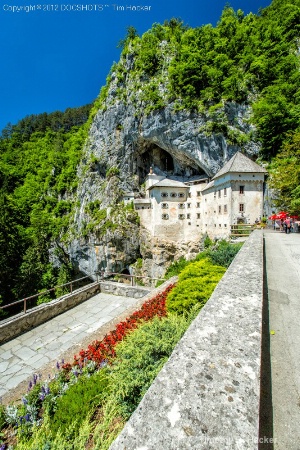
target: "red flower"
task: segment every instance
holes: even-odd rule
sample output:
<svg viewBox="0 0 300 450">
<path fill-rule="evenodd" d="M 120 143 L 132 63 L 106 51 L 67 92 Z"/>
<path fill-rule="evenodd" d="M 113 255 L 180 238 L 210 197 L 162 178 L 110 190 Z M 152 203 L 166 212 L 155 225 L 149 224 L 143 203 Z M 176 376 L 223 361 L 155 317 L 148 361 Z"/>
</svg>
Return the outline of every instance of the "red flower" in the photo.
<svg viewBox="0 0 300 450">
<path fill-rule="evenodd" d="M 94 361 L 99 365 L 104 361 L 115 356 L 115 352 L 114 347 L 132 330 L 137 327 L 142 320 L 146 321 L 151 320 L 154 316 L 163 317 L 167 315 L 166 306 L 166 298 L 168 293 L 173 289 L 174 284 L 168 286 L 164 292 L 158 294 L 153 298 L 145 302 L 142 306 L 140 310 L 136 311 L 124 321 L 117 324 L 115 329 L 108 334 L 100 341 L 97 340 L 91 343 L 86 350 L 81 350 L 78 356 L 75 355 L 73 365 L 84 364 L 88 360 Z M 65 370 L 71 370 L 71 364 L 70 363 L 64 365 Z"/>
</svg>

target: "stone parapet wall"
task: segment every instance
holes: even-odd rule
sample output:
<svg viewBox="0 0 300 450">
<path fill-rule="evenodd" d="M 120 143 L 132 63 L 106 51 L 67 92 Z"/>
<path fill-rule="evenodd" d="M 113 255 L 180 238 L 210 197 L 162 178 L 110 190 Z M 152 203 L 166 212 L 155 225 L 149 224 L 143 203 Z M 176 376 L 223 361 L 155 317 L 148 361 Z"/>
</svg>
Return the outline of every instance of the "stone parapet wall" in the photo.
<svg viewBox="0 0 300 450">
<path fill-rule="evenodd" d="M 263 237 L 261 231 L 255 231 L 250 236 L 218 285 L 210 299 L 186 332 L 175 348 L 171 356 L 147 392 L 139 406 L 128 422 L 123 431 L 111 446 L 109 450 L 162 450 L 213 449 L 247 450 L 258 449 L 260 388 L 262 307 L 263 297 Z"/>
<path fill-rule="evenodd" d="M 120 283 L 107 281 L 101 281 L 100 284 L 100 291 L 104 293 L 110 293 L 110 294 L 123 296 L 135 298 L 141 298 L 150 293 L 152 289 L 148 287 L 136 286 L 131 286 L 124 283 Z"/>
<path fill-rule="evenodd" d="M 129 297 L 139 299 L 146 296 L 151 290 L 150 288 L 129 286 L 125 284 L 113 282 L 106 281 L 102 282 L 95 282 L 79 289 L 78 289 L 72 293 L 65 295 L 48 303 L 44 303 L 38 306 L 28 310 L 25 314 L 21 313 L 9 319 L 4 319 L 0 324 L 0 344 L 10 340 L 23 333 L 41 324 L 66 311 L 87 300 L 100 292 Z"/>
<path fill-rule="evenodd" d="M 62 313 L 70 309 L 100 292 L 99 283 L 95 282 L 74 291 L 73 293 L 67 294 L 48 303 L 44 303 L 28 310 L 25 314 L 23 313 L 17 315 L 0 323 L 0 344 L 10 340 L 23 333 L 37 326 Z"/>
</svg>

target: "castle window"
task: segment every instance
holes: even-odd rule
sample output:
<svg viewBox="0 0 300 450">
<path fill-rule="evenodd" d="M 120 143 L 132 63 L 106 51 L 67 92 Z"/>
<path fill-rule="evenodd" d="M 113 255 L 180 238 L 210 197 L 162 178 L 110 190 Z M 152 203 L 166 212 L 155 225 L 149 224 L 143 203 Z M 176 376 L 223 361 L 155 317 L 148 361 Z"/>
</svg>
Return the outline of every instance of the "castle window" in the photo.
<svg viewBox="0 0 300 450">
<path fill-rule="evenodd" d="M 185 195 L 184 193 L 178 193 L 178 197 L 182 198 L 186 196 Z"/>
<path fill-rule="evenodd" d="M 241 203 L 239 205 L 239 212 L 244 212 L 245 208 L 244 209 L 244 205 L 245 204 Z"/>
<path fill-rule="evenodd" d="M 182 220 L 185 219 L 185 214 L 179 214 L 178 217 L 178 219 Z"/>
<path fill-rule="evenodd" d="M 187 215 L 187 219 L 190 219 L 191 218 L 191 214 L 189 212 Z"/>
<path fill-rule="evenodd" d="M 167 214 L 162 214 L 162 219 L 167 220 L 169 219 L 169 215 Z"/>
<path fill-rule="evenodd" d="M 227 188 L 224 188 L 224 197 L 227 196 Z"/>
<path fill-rule="evenodd" d="M 240 194 L 244 194 L 244 186 L 239 186 L 239 192 Z"/>
<path fill-rule="evenodd" d="M 197 191 L 197 195 L 198 197 L 201 196 L 201 191 Z"/>
<path fill-rule="evenodd" d="M 200 208 L 201 204 L 200 202 L 197 202 L 197 208 Z"/>
<path fill-rule="evenodd" d="M 168 193 L 164 192 L 161 192 L 161 197 L 164 198 L 168 197 Z"/>
<path fill-rule="evenodd" d="M 191 192 L 189 192 L 188 195 L 189 198 L 191 198 Z"/>
<path fill-rule="evenodd" d="M 184 209 L 185 208 L 185 204 L 183 203 L 179 203 L 178 206 L 179 209 Z"/>
<path fill-rule="evenodd" d="M 214 191 L 214 198 L 216 198 L 216 191 Z"/>
<path fill-rule="evenodd" d="M 168 203 L 162 203 L 161 206 L 162 209 L 168 209 L 169 208 Z"/>
<path fill-rule="evenodd" d="M 221 224 L 219 224 L 220 229 L 221 228 Z"/>
<path fill-rule="evenodd" d="M 224 224 L 225 229 L 227 226 L 227 224 Z"/>
<path fill-rule="evenodd" d="M 225 204 L 224 207 L 224 213 L 227 213 L 228 212 L 227 208 L 227 204 Z"/>
<path fill-rule="evenodd" d="M 218 210 L 219 214 L 221 214 L 221 205 L 219 205 Z"/>
<path fill-rule="evenodd" d="M 220 199 L 221 195 L 221 190 L 218 190 L 218 196 Z"/>
<path fill-rule="evenodd" d="M 187 208 L 191 208 L 191 203 L 187 203 Z"/>
<path fill-rule="evenodd" d="M 199 213 L 197 213 L 197 219 L 200 219 L 201 218 L 201 214 Z"/>
<path fill-rule="evenodd" d="M 170 192 L 170 197 L 174 198 L 177 197 L 177 193 L 172 192 L 171 194 Z"/>
</svg>

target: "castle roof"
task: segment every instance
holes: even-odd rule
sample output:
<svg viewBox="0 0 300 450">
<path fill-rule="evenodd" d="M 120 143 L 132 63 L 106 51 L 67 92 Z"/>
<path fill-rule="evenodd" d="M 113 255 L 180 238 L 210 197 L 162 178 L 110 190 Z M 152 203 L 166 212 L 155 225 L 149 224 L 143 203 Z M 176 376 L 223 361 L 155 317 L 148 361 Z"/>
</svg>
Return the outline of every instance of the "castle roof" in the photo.
<svg viewBox="0 0 300 450">
<path fill-rule="evenodd" d="M 222 176 L 228 173 L 267 173 L 266 169 L 260 166 L 245 155 L 240 152 L 236 152 L 235 154 L 223 167 L 213 178 L 213 180 Z"/>
<path fill-rule="evenodd" d="M 164 178 L 164 179 L 154 184 L 148 188 L 149 190 L 158 187 L 166 187 L 183 188 L 188 189 L 188 186 L 185 184 L 181 182 L 174 180 L 172 180 L 168 178 Z"/>
</svg>

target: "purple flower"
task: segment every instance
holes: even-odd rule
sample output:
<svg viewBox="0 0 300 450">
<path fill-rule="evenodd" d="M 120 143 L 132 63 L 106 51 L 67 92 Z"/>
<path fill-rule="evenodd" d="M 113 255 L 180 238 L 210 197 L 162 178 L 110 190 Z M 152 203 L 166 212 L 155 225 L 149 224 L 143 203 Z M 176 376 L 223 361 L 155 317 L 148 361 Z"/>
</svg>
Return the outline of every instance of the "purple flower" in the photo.
<svg viewBox="0 0 300 450">
<path fill-rule="evenodd" d="M 30 391 L 31 390 L 33 385 L 32 386 L 32 381 L 30 381 L 28 385 L 28 391 Z"/>
<path fill-rule="evenodd" d="M 28 400 L 24 397 L 22 397 L 22 401 L 24 405 L 27 405 L 28 404 Z"/>
<path fill-rule="evenodd" d="M 0 450 L 5 450 L 6 448 L 6 444 L 2 444 L 0 447 Z"/>
<path fill-rule="evenodd" d="M 60 368 L 60 365 L 58 361 L 57 360 L 56 367 L 59 371 Z"/>
<path fill-rule="evenodd" d="M 27 413 L 24 417 L 27 423 L 28 422 L 30 421 L 30 415 Z"/>
<path fill-rule="evenodd" d="M 100 368 L 106 367 L 108 363 L 108 362 L 106 359 L 104 360 L 100 363 Z"/>
<path fill-rule="evenodd" d="M 35 373 L 33 376 L 33 384 L 36 385 L 37 379 L 38 377 Z"/>
</svg>

